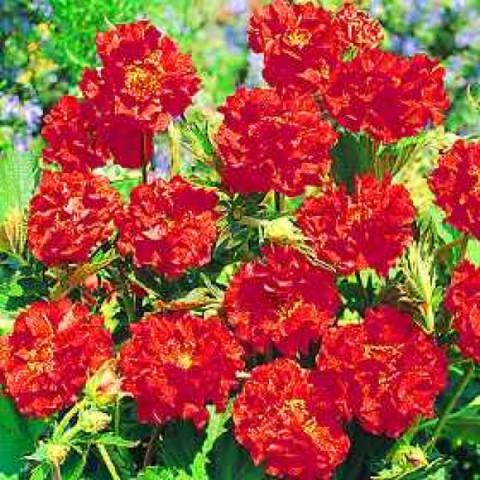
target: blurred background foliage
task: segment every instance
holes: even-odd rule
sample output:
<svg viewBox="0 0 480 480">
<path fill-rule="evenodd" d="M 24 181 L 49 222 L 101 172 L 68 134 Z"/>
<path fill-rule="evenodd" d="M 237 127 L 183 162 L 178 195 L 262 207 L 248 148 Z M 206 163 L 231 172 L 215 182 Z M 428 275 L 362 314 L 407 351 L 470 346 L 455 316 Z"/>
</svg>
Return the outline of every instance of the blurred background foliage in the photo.
<svg viewBox="0 0 480 480">
<path fill-rule="evenodd" d="M 264 0 L 0 0 L 0 332 L 4 327 L 4 321 L 26 302 L 30 302 L 32 292 L 41 293 L 41 285 L 31 283 L 37 281 L 36 267 L 25 248 L 25 211 L 38 179 L 41 140 L 39 134 L 43 116 L 61 95 L 74 92 L 83 68 L 97 65 L 94 40 L 97 31 L 106 29 L 112 24 L 147 17 L 179 43 L 184 51 L 191 52 L 202 79 L 203 89 L 189 118 L 199 124 L 240 85 L 261 85 L 261 58 L 247 50 L 246 27 L 249 10 Z M 451 236 L 452 232 L 442 227 L 437 210 L 433 209 L 425 178 L 440 151 L 451 143 L 455 134 L 480 137 L 480 0 L 366 0 L 357 2 L 381 20 L 386 30 L 385 42 L 390 49 L 407 55 L 424 52 L 440 58 L 448 69 L 447 81 L 452 100 L 452 107 L 444 130 L 438 129 L 420 137 L 415 146 L 407 142 L 402 146 L 409 157 L 414 157 L 414 168 L 404 169 L 399 178 L 412 192 L 425 224 L 434 224 L 442 236 Z M 470 424 L 463 428 L 469 435 L 460 435 L 461 426 L 452 426 L 450 439 L 441 440 L 440 448 L 443 453 L 454 456 L 457 461 L 450 471 L 453 479 L 480 480 L 480 424 L 478 406 L 467 403 L 478 393 L 480 387 L 477 381 L 463 402 L 472 412 Z M 162 163 L 162 155 L 168 158 L 171 136 L 160 140 L 166 148 L 158 152 L 158 165 Z M 316 0 L 329 7 L 339 6 L 342 0 Z M 480 257 L 480 246 L 471 254 Z M 438 475 L 430 478 L 449 478 Z"/>
</svg>

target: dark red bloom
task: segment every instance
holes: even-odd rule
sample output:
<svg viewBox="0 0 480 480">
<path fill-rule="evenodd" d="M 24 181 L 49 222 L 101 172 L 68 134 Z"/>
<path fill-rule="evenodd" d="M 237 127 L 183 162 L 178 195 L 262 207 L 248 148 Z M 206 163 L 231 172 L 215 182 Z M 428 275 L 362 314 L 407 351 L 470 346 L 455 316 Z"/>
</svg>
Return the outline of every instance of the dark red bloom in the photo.
<svg viewBox="0 0 480 480">
<path fill-rule="evenodd" d="M 301 254 L 289 247 L 264 247 L 261 259 L 245 264 L 233 278 L 226 293 L 224 306 L 228 320 L 234 326 L 236 336 L 253 352 L 265 353 L 273 346 L 286 356 L 295 357 L 298 352 L 308 354 L 310 344 L 319 340 L 327 329 L 334 321 L 340 303 L 333 274 L 314 266 Z"/>
<path fill-rule="evenodd" d="M 478 213 L 480 209 L 480 142 L 474 143 L 469 143 L 463 140 L 458 140 L 448 152 L 441 157 L 438 166 L 431 175 L 429 183 L 436 198 L 436 202 L 446 213 L 447 221 L 460 230 L 475 237 L 480 238 L 480 223 L 478 219 Z"/>
<path fill-rule="evenodd" d="M 38 191 L 31 201 L 30 206 L 30 215 L 28 223 L 28 242 L 34 256 L 41 261 L 49 266 L 65 263 L 82 263 L 88 260 L 93 250 L 111 237 L 115 231 L 113 217 L 122 207 L 120 194 L 111 186 L 107 178 L 101 176 L 84 173 L 59 173 L 45 172 Z"/>
<path fill-rule="evenodd" d="M 430 124 L 439 125 L 443 120 L 445 111 L 449 106 L 449 100 L 444 85 L 445 69 L 436 61 L 424 55 L 418 55 L 408 58 L 396 54 L 374 49 L 359 54 L 354 60 L 342 64 L 337 70 L 331 85 L 325 95 L 325 103 L 331 115 L 344 127 L 353 132 L 364 131 L 378 141 L 389 143 L 418 134 Z"/>
<path fill-rule="evenodd" d="M 248 450 L 255 464 L 265 464 L 267 474 L 287 479 L 316 480 L 329 480 L 336 467 L 344 460 L 348 452 L 350 443 L 348 438 L 328 408 L 320 408 L 313 400 L 313 387 L 308 381 L 309 371 L 301 368 L 294 361 L 287 359 L 279 359 L 271 363 L 257 367 L 253 370 L 242 391 L 235 401 L 233 412 L 236 439 Z"/>
<path fill-rule="evenodd" d="M 136 399 L 138 407 L 138 417 L 140 421 L 161 424 L 172 419 L 182 419 L 191 420 L 201 429 L 208 419 L 206 404 L 214 404 L 218 410 L 224 410 L 230 391 L 237 385 L 236 374 L 244 368 L 243 352 L 234 337 L 218 318 L 201 319 L 190 314 L 177 312 L 168 314 L 151 314 L 136 324 L 131 325 L 132 337 L 121 349 L 120 367 L 124 380 L 123 388 Z"/>
<path fill-rule="evenodd" d="M 445 300 L 445 305 L 447 309 L 453 316 L 453 325 L 459 336 L 458 346 L 464 355 L 473 359 L 477 362 L 480 362 L 480 270 L 470 263 L 464 260 L 456 269 L 453 275 L 451 284 L 447 292 Z"/>
<path fill-rule="evenodd" d="M 264 54 L 264 60 L 265 66 L 263 74 L 265 79 L 270 85 L 282 89 L 295 89 L 305 93 L 313 93 L 325 91 L 337 62 L 341 59 L 343 45 L 339 42 L 332 15 L 326 10 L 309 2 L 302 5 L 297 5 L 285 0 L 274 0 L 271 4 L 257 10 L 251 19 L 248 30 L 249 44 L 253 51 Z"/>
<path fill-rule="evenodd" d="M 1 336 L 0 337 L 0 385 L 4 385 L 5 383 L 5 369 L 8 358 L 9 352 L 8 340 L 8 336 L 4 335 L 3 335 Z"/>
<path fill-rule="evenodd" d="M 353 46 L 359 52 L 366 49 L 375 48 L 379 46 L 383 38 L 384 33 L 381 24 L 375 19 L 369 16 L 366 12 L 359 9 L 352 3 L 346 2 L 339 11 L 335 14 L 333 22 L 337 32 L 338 40 L 342 43 L 344 52 Z"/>
<path fill-rule="evenodd" d="M 382 275 L 386 275 L 389 269 L 402 254 L 413 238 L 413 224 L 415 217 L 415 210 L 408 191 L 401 185 L 394 185 L 388 176 L 381 182 L 371 175 L 364 175 L 355 179 L 354 193 L 349 196 L 344 185 L 338 187 L 332 184 L 318 197 L 307 198 L 297 214 L 298 224 L 312 244 L 319 258 L 334 265 L 339 273 L 348 274 L 367 268 L 372 268 Z"/>
<path fill-rule="evenodd" d="M 142 127 L 154 132 L 164 131 L 172 117 L 180 116 L 192 102 L 192 97 L 197 93 L 200 83 L 192 63 L 190 55 L 180 53 L 177 46 L 170 38 L 159 31 L 148 21 L 142 21 L 118 25 L 106 32 L 97 34 L 97 51 L 103 63 L 101 74 L 104 86 L 113 100 L 113 114 L 131 117 L 140 123 Z"/>
<path fill-rule="evenodd" d="M 419 416 L 430 418 L 434 416 L 434 401 L 439 394 L 447 385 L 447 359 L 444 351 L 436 345 L 433 339 L 422 331 L 408 315 L 388 306 L 381 306 L 374 309 L 367 310 L 363 324 L 342 326 L 331 329 L 323 338 L 322 349 L 317 361 L 320 377 L 317 381 L 322 382 L 322 375 L 334 376 L 344 387 L 350 412 L 360 423 L 365 430 L 374 434 L 384 434 L 391 437 L 398 437 L 410 427 Z"/>
<path fill-rule="evenodd" d="M 47 144 L 43 151 L 43 159 L 49 163 L 56 163 L 61 166 L 63 171 L 69 172 L 74 171 L 87 171 L 93 168 L 104 166 L 108 157 L 108 152 L 100 143 L 89 113 L 89 105 L 71 96 L 63 96 L 49 113 L 45 117 L 42 135 Z"/>
<path fill-rule="evenodd" d="M 241 89 L 228 98 L 226 105 L 220 109 L 224 116 L 224 120 L 216 137 L 217 151 L 222 161 L 221 172 L 224 183 L 233 191 L 245 194 L 273 190 L 292 196 L 301 195 L 307 185 L 318 185 L 329 171 L 331 163 L 330 150 L 337 140 L 337 135 L 329 123 L 323 120 L 320 109 L 311 97 L 299 97 L 295 95 L 282 95 L 271 89 L 256 88 L 251 90 Z"/>
<path fill-rule="evenodd" d="M 4 372 L 6 392 L 15 402 L 18 409 L 22 414 L 38 417 L 46 417 L 75 403 L 89 375 L 111 357 L 113 345 L 112 339 L 108 331 L 103 328 L 103 318 L 95 316 L 90 316 L 87 308 L 79 304 L 71 303 L 68 299 L 55 302 L 35 302 L 16 318 L 13 331 L 8 337 L 8 348 L 7 357 L 4 363 Z"/>
<path fill-rule="evenodd" d="M 214 192 L 196 188 L 180 177 L 175 177 L 168 182 L 160 180 L 150 184 L 136 186 L 131 193 L 130 204 L 115 219 L 121 233 L 117 246 L 122 255 L 132 254 L 136 266 L 150 266 L 159 273 L 171 278 L 178 277 L 189 269 L 203 266 L 209 262 L 217 236 L 217 227 L 216 222 L 219 216 L 216 210 L 218 199 Z"/>
</svg>

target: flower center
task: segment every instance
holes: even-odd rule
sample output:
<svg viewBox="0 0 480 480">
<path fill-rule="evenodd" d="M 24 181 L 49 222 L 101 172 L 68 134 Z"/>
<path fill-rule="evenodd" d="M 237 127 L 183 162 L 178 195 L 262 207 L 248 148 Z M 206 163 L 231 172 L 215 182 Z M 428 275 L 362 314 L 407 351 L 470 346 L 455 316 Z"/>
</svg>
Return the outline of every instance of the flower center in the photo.
<svg viewBox="0 0 480 480">
<path fill-rule="evenodd" d="M 304 303 L 301 298 L 291 302 L 279 308 L 278 313 L 278 319 L 282 322 L 286 322 L 290 320 L 293 315 L 302 307 Z"/>
<path fill-rule="evenodd" d="M 38 374 L 44 373 L 52 370 L 53 366 L 52 362 L 53 358 L 53 349 L 51 346 L 45 345 L 35 349 L 31 349 L 26 355 L 27 368 L 30 372 Z"/>
<path fill-rule="evenodd" d="M 185 352 L 183 352 L 178 355 L 176 362 L 177 366 L 184 370 L 188 370 L 193 365 L 193 361 L 192 357 L 189 353 Z"/>
<path fill-rule="evenodd" d="M 128 93 L 136 98 L 142 98 L 154 95 L 160 86 L 160 80 L 161 74 L 159 70 L 150 68 L 152 66 L 144 65 L 133 65 L 128 68 L 125 77 L 125 86 Z"/>
<path fill-rule="evenodd" d="M 306 406 L 306 402 L 302 399 L 295 399 L 285 400 L 282 411 L 291 416 L 292 416 L 301 427 L 304 432 L 313 439 L 321 438 L 324 428 L 320 426 L 314 416 L 311 415 Z"/>
<path fill-rule="evenodd" d="M 285 40 L 287 44 L 291 47 L 297 47 L 301 49 L 305 47 L 310 42 L 312 35 L 308 30 L 299 28 L 292 31 L 286 35 Z"/>
</svg>

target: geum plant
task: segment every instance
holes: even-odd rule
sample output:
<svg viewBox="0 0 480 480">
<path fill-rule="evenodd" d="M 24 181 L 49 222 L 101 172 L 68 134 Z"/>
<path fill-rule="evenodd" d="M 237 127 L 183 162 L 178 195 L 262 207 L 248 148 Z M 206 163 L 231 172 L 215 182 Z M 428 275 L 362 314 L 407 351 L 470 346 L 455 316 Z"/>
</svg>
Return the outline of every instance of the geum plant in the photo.
<svg viewBox="0 0 480 480">
<path fill-rule="evenodd" d="M 317 5 L 277 0 L 257 10 L 249 22 L 249 46 L 264 56 L 266 88 L 238 89 L 214 115 L 190 105 L 201 86 L 190 58 L 146 20 L 117 26 L 97 35 L 97 51 L 103 67 L 85 71 L 79 86 L 83 97 L 64 96 L 45 118 L 42 179 L 29 207 L 27 262 L 41 279 L 46 295 L 19 312 L 8 335 L 1 337 L 0 360 L 3 391 L 24 418 L 41 418 L 37 444 L 19 472 L 20 478 L 91 479 L 103 478 L 178 479 L 407 479 L 446 478 L 453 461 L 439 452 L 436 442 L 453 430 L 461 438 L 455 422 L 478 414 L 478 402 L 467 403 L 464 393 L 480 360 L 480 270 L 466 259 L 478 257 L 475 240 L 480 236 L 480 144 L 444 135 L 440 126 L 450 104 L 444 88 L 444 67 L 424 55 L 405 57 L 382 50 L 382 26 L 352 4 L 330 12 Z M 168 135 L 172 155 L 168 178 L 160 178 L 153 163 L 157 135 Z M 438 164 L 425 180 L 416 165 L 428 157 Z"/>
</svg>

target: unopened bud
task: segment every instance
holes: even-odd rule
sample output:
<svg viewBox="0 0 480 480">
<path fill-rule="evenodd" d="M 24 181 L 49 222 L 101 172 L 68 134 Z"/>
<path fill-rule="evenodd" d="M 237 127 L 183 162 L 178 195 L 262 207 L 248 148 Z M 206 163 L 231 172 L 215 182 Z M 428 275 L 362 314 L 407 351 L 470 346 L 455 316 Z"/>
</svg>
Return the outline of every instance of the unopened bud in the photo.
<svg viewBox="0 0 480 480">
<path fill-rule="evenodd" d="M 419 468 L 428 465 L 428 460 L 424 451 L 420 447 L 416 446 L 411 446 L 410 445 L 406 446 L 400 447 L 393 457 L 392 461 L 396 465 L 403 467 L 410 467 Z"/>
<path fill-rule="evenodd" d="M 45 445 L 45 453 L 48 460 L 51 463 L 59 466 L 63 464 L 66 459 L 70 449 L 67 445 L 59 444 L 52 444 L 54 443 Z"/>
<path fill-rule="evenodd" d="M 111 416 L 103 412 L 95 410 L 88 410 L 81 413 L 79 420 L 79 425 L 82 431 L 89 433 L 97 433 L 104 430 L 108 427 L 112 420 Z"/>
<path fill-rule="evenodd" d="M 117 372 L 117 367 L 114 359 L 103 364 L 100 368 L 88 381 L 85 388 L 86 395 L 98 406 L 105 406 L 115 403 L 122 395 L 121 384 L 121 380 Z"/>
<path fill-rule="evenodd" d="M 265 238 L 275 243 L 289 244 L 290 245 L 299 244 L 304 242 L 304 238 L 300 230 L 286 217 L 280 217 L 280 218 L 264 223 L 264 232 Z"/>
</svg>

